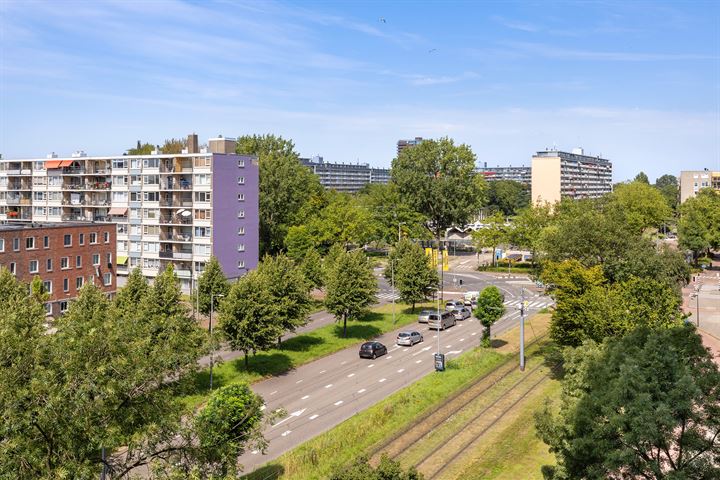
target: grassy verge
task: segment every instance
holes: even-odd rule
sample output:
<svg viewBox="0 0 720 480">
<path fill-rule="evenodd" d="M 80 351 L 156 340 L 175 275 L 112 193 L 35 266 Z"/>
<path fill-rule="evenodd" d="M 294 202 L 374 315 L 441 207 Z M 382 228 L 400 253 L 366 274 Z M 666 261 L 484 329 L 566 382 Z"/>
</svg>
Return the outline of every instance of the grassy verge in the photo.
<svg viewBox="0 0 720 480">
<path fill-rule="evenodd" d="M 428 375 L 411 386 L 395 393 L 377 404 L 347 420 L 336 427 L 301 445 L 245 477 L 249 480 L 261 480 L 273 473 L 282 474 L 283 478 L 302 479 L 326 478 L 334 469 L 349 462 L 362 452 L 368 452 L 371 447 L 410 423 L 419 415 L 430 409 L 478 377 L 487 374 L 505 361 L 508 355 L 491 350 L 476 349 L 448 362 L 446 370 L 442 375 Z"/>
<path fill-rule="evenodd" d="M 533 417 L 534 412 L 540 409 L 547 398 L 559 398 L 562 387 L 558 381 L 552 380 L 536 395 L 524 402 L 523 407 L 518 415 L 513 418 L 508 418 L 506 422 L 497 425 L 499 434 L 477 451 L 475 455 L 481 459 L 469 464 L 458 478 L 469 479 L 498 480 L 523 478 L 542 480 L 543 476 L 541 470 L 541 466 L 555 464 L 555 458 L 546 445 L 537 437 Z"/>
<path fill-rule="evenodd" d="M 281 374 L 299 366 L 400 327 L 417 321 L 417 313 L 422 306 L 417 306 L 413 314 L 406 305 L 396 305 L 396 320 L 393 324 L 392 305 L 388 304 L 375 308 L 360 320 L 348 322 L 347 336 L 343 337 L 342 325 L 336 324 L 328 325 L 284 341 L 280 347 L 257 353 L 249 358 L 249 368 L 245 367 L 244 356 L 216 365 L 213 371 L 213 384 L 215 388 L 243 381 L 253 383 L 267 377 Z M 193 406 L 201 403 L 208 397 L 209 370 L 202 370 L 190 379 L 187 392 L 183 399 L 186 404 Z"/>
</svg>

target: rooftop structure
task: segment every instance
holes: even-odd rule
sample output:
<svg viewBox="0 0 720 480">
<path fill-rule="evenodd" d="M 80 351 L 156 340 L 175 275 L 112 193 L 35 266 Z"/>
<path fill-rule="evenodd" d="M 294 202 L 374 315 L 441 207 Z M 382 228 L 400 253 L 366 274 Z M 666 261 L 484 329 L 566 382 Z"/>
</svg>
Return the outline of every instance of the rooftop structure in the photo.
<svg viewBox="0 0 720 480">
<path fill-rule="evenodd" d="M 568 153 L 554 149 L 537 152 L 532 158 L 531 171 L 531 196 L 533 204 L 546 202 L 553 203 L 560 201 L 562 197 L 577 198 L 598 198 L 612 191 L 612 164 L 609 160 L 596 156 L 585 155 L 582 148 L 577 148 Z"/>
</svg>

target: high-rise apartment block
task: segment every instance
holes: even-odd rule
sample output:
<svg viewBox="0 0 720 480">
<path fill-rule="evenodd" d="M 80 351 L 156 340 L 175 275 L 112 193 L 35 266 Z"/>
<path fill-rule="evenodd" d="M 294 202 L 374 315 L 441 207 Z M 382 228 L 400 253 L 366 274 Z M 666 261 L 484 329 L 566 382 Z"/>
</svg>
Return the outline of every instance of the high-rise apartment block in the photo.
<svg viewBox="0 0 720 480">
<path fill-rule="evenodd" d="M 315 156 L 311 158 L 301 158 L 300 162 L 305 166 L 312 170 L 319 178 L 321 185 L 327 189 L 332 189 L 340 192 L 355 193 L 362 189 L 366 185 L 370 183 L 388 183 L 390 179 L 390 170 L 386 169 L 370 167 L 367 163 L 362 163 L 350 164 L 325 162 L 321 156 Z"/>
<path fill-rule="evenodd" d="M 681 203 L 691 197 L 694 197 L 698 191 L 704 188 L 711 188 L 720 191 L 720 171 L 710 171 L 707 169 L 697 171 L 681 171 L 679 180 L 680 186 L 680 201 Z"/>
<path fill-rule="evenodd" d="M 530 187 L 531 181 L 531 166 L 521 166 L 515 167 L 511 166 L 505 167 L 488 167 L 485 163 L 484 167 L 476 168 L 476 172 L 484 175 L 485 179 L 489 181 L 509 180 L 521 183 Z"/>
<path fill-rule="evenodd" d="M 423 137 L 415 137 L 415 139 L 413 140 L 398 140 L 397 145 L 397 155 L 399 156 L 402 150 L 419 145 L 423 141 Z"/>
<path fill-rule="evenodd" d="M 225 138 L 209 139 L 209 147 L 199 148 L 196 135 L 190 135 L 187 147 L 181 154 L 166 154 L 103 156 L 87 156 L 83 151 L 64 158 L 52 155 L 44 159 L 0 159 L 0 222 L 10 224 L 17 222 L 108 222 L 117 224 L 117 274 L 124 275 L 139 266 L 145 276 L 153 278 L 171 262 L 184 290 L 189 290 L 211 256 L 216 256 L 228 278 L 236 278 L 257 265 L 259 252 L 258 182 L 259 176 L 256 158 L 235 154 L 235 141 Z"/>
<path fill-rule="evenodd" d="M 609 160 L 596 156 L 585 155 L 582 148 L 575 148 L 571 153 L 559 151 L 555 149 L 537 152 L 532 158 L 531 175 L 531 196 L 533 204 L 549 202 L 551 205 L 565 197 L 574 198 L 598 198 L 612 191 L 612 164 Z"/>
<path fill-rule="evenodd" d="M 116 226 L 108 223 L 84 223 L 62 222 L 43 224 L 14 222 L 0 226 L 0 266 L 6 268 L 23 282 L 29 283 L 36 277 L 40 278 L 49 297 L 45 305 L 47 315 L 57 317 L 66 311 L 70 300 L 76 297 L 80 289 L 87 283 L 93 284 L 107 293 L 116 291 Z"/>
</svg>

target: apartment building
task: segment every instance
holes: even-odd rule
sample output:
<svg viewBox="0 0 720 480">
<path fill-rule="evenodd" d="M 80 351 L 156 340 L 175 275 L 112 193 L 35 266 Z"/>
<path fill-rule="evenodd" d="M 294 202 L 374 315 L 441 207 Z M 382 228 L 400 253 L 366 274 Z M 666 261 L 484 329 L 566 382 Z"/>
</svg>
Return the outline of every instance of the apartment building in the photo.
<svg viewBox="0 0 720 480">
<path fill-rule="evenodd" d="M 597 198 L 612 191 L 612 164 L 609 160 L 596 156 L 585 155 L 582 148 L 577 148 L 568 153 L 554 149 L 537 152 L 532 158 L 531 169 L 531 197 L 534 204 L 548 202 L 552 204 L 559 201 L 564 197 L 575 198 Z"/>
<path fill-rule="evenodd" d="M 370 167 L 368 163 L 357 163 L 353 164 L 325 162 L 322 156 L 315 156 L 311 158 L 300 158 L 300 162 L 318 176 L 322 186 L 327 189 L 332 189 L 340 192 L 355 193 L 359 191 L 366 185 L 370 183 L 388 183 L 390 179 L 390 170 L 386 169 Z"/>
<path fill-rule="evenodd" d="M 711 171 L 707 169 L 697 171 L 681 171 L 679 180 L 680 186 L 680 201 L 681 203 L 691 197 L 694 197 L 698 191 L 704 188 L 712 188 L 720 192 L 720 171 Z"/>
<path fill-rule="evenodd" d="M 523 166 L 515 167 L 511 166 L 503 167 L 487 167 L 487 162 L 482 167 L 476 168 L 476 172 L 484 175 L 485 179 L 488 181 L 508 180 L 518 182 L 530 186 L 531 184 L 531 166 Z"/>
<path fill-rule="evenodd" d="M 255 157 L 234 154 L 235 140 L 221 137 L 209 140 L 208 147 L 199 148 L 196 135 L 188 137 L 188 148 L 180 154 L 166 154 L 103 156 L 88 156 L 83 151 L 64 158 L 51 155 L 44 159 L 0 159 L 0 223 L 33 222 L 106 222 L 117 224 L 117 275 L 127 275 L 131 269 L 139 266 L 146 277 L 153 278 L 171 262 L 185 291 L 189 291 L 212 254 L 217 257 L 226 275 L 232 279 L 257 266 L 259 229 L 258 204 L 258 165 Z"/>
<path fill-rule="evenodd" d="M 22 281 L 29 283 L 37 276 L 42 280 L 45 291 L 50 297 L 45 305 L 47 315 L 57 317 L 66 311 L 70 300 L 76 297 L 80 288 L 87 283 L 94 284 L 109 294 L 116 291 L 116 228 L 114 224 L 104 223 L 26 223 L 14 222 L 0 226 L 0 266 L 8 269 Z"/>
<path fill-rule="evenodd" d="M 418 145 L 423 142 L 423 137 L 415 137 L 414 139 L 408 140 L 397 140 L 397 157 L 404 149 L 413 147 Z"/>
</svg>

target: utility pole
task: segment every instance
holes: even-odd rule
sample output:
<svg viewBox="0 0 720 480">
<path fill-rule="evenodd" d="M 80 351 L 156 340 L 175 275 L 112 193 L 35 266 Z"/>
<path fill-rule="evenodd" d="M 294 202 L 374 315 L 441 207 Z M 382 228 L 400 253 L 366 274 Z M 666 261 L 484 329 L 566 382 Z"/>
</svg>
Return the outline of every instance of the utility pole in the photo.
<svg viewBox="0 0 720 480">
<path fill-rule="evenodd" d="M 438 237 L 437 263 L 440 275 L 439 276 L 441 280 L 437 301 L 437 319 L 438 323 L 437 334 L 437 352 L 435 356 L 435 371 L 444 371 L 445 366 L 444 357 L 440 352 L 440 334 L 442 326 L 441 302 L 442 292 L 444 287 L 442 281 L 443 264 L 441 254 L 441 242 Z"/>
<path fill-rule="evenodd" d="M 217 294 L 211 293 L 211 306 L 209 318 L 209 333 L 211 345 L 210 356 L 210 367 L 209 388 L 211 392 L 213 388 L 213 359 L 212 336 L 212 322 L 214 306 L 214 297 L 224 297 L 224 294 Z"/>
<path fill-rule="evenodd" d="M 524 338 L 524 310 L 525 306 L 524 295 L 524 288 L 521 288 L 521 298 L 520 311 L 521 315 L 520 330 L 520 371 L 524 371 L 525 367 Z"/>
<path fill-rule="evenodd" d="M 391 280 L 392 302 L 392 313 L 393 325 L 394 325 L 396 321 L 395 302 L 395 297 L 394 276 L 394 259 L 390 261 L 391 265 Z"/>
<path fill-rule="evenodd" d="M 702 283 L 698 283 L 698 289 L 696 293 L 696 325 L 699 329 L 700 322 L 699 305 L 699 300 L 700 292 L 702 287 Z"/>
</svg>

